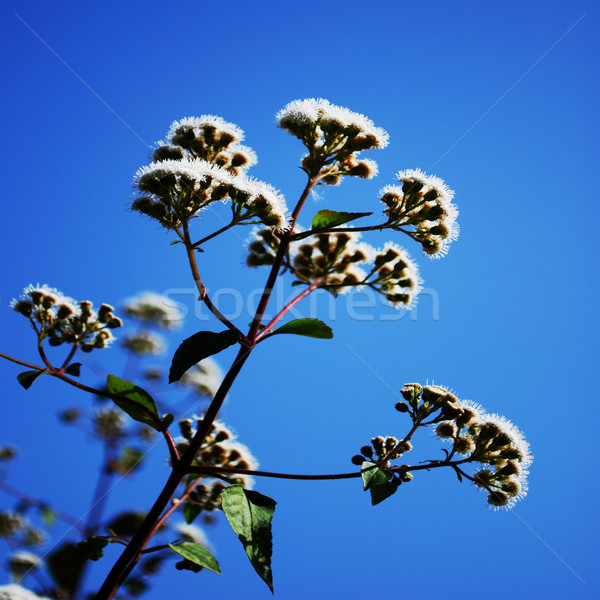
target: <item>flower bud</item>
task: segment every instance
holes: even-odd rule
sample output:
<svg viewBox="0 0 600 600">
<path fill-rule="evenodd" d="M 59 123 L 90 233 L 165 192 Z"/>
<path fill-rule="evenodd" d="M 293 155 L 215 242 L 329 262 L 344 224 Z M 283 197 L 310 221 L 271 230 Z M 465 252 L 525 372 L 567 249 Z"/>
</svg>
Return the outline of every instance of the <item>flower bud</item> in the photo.
<svg viewBox="0 0 600 600">
<path fill-rule="evenodd" d="M 362 446 L 360 450 L 361 454 L 365 457 L 371 458 L 373 455 L 373 448 L 370 446 Z"/>
</svg>

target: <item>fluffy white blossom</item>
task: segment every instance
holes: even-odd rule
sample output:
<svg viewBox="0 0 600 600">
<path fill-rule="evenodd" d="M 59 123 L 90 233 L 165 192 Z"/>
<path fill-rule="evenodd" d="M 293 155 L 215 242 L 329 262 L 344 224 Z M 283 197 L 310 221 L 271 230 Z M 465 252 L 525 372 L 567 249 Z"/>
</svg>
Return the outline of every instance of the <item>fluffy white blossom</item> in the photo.
<svg viewBox="0 0 600 600">
<path fill-rule="evenodd" d="M 126 333 L 121 339 L 120 344 L 127 350 L 137 355 L 155 356 L 164 353 L 166 346 L 164 338 L 160 335 L 148 330 Z"/>
<path fill-rule="evenodd" d="M 149 291 L 144 291 L 133 297 L 125 299 L 122 303 L 122 307 L 125 314 L 146 324 L 151 324 L 161 328 L 171 330 L 181 326 L 184 317 L 180 306 L 172 300 L 166 296 Z"/>
<path fill-rule="evenodd" d="M 219 116 L 211 115 L 202 115 L 199 117 L 189 117 L 174 121 L 171 126 L 167 134 L 167 140 L 172 144 L 173 137 L 179 130 L 185 127 L 193 129 L 196 136 L 200 136 L 204 128 L 209 127 L 221 132 L 225 132 L 231 135 L 234 142 L 241 142 L 244 138 L 244 131 L 236 125 L 228 122 Z"/>
<path fill-rule="evenodd" d="M 209 357 L 204 359 L 199 363 L 195 365 L 185 372 L 178 382 L 181 386 L 193 388 L 200 396 L 205 396 L 214 397 L 223 379 L 223 372 L 216 361 Z"/>
<path fill-rule="evenodd" d="M 354 131 L 359 135 L 372 138 L 374 142 L 372 147 L 383 148 L 388 145 L 389 137 L 386 131 L 380 127 L 376 127 L 370 119 L 363 115 L 333 104 L 323 98 L 311 98 L 303 100 L 295 100 L 289 103 L 277 113 L 276 118 L 282 128 L 289 129 L 295 126 L 311 125 L 315 124 L 324 129 L 331 126 Z"/>
<path fill-rule="evenodd" d="M 11 584 L 12 585 L 0 586 L 0 600 L 48 600 L 47 598 L 39 596 L 19 585 Z"/>
</svg>

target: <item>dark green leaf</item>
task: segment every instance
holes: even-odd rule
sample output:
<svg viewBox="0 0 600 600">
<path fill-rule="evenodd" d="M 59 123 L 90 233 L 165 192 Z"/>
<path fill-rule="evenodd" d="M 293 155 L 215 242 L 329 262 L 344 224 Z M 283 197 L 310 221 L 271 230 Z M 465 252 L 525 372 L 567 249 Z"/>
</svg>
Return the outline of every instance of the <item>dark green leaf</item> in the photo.
<svg viewBox="0 0 600 600">
<path fill-rule="evenodd" d="M 293 320 L 283 325 L 271 333 L 276 334 L 293 334 L 322 339 L 329 339 L 333 338 L 333 333 L 331 328 L 326 324 L 318 319 L 312 318 L 302 318 Z"/>
<path fill-rule="evenodd" d="M 146 517 L 146 513 L 131 511 L 126 511 L 117 515 L 110 521 L 106 527 L 112 534 L 127 538 L 133 536 L 139 529 L 143 523 Z"/>
<path fill-rule="evenodd" d="M 147 590 L 149 586 L 147 582 L 143 579 L 139 578 L 133 578 L 131 577 L 125 581 L 123 585 L 126 590 L 130 596 L 135 597 L 139 596 Z"/>
<path fill-rule="evenodd" d="M 312 221 L 311 229 L 317 229 L 330 228 L 347 223 L 356 219 L 371 215 L 371 212 L 365 212 L 361 213 L 355 212 L 338 212 L 330 210 L 322 210 L 317 212 Z"/>
<path fill-rule="evenodd" d="M 191 524 L 195 519 L 202 511 L 202 508 L 197 504 L 193 504 L 187 501 L 183 506 L 183 513 L 186 523 Z"/>
<path fill-rule="evenodd" d="M 271 564 L 272 548 L 272 542 L 271 523 L 276 503 L 275 501 L 257 492 L 246 490 L 241 485 L 237 484 L 224 489 L 221 495 L 223 510 L 231 526 L 243 545 L 252 565 L 257 573 L 265 582 L 273 593 Z"/>
<path fill-rule="evenodd" d="M 44 373 L 44 371 L 36 370 L 34 371 L 26 371 L 19 374 L 17 376 L 18 381 L 27 391 L 31 386 L 40 375 Z"/>
<path fill-rule="evenodd" d="M 170 544 L 168 545 L 173 551 L 194 564 L 204 567 L 218 574 L 221 574 L 221 572 L 219 564 L 212 554 L 201 545 L 189 542 L 185 542 L 176 545 Z"/>
<path fill-rule="evenodd" d="M 397 489 L 396 483 L 392 481 L 392 474 L 381 469 L 371 462 L 366 461 L 362 463 L 361 472 L 364 490 L 370 490 L 372 505 L 376 505 L 395 493 Z"/>
<path fill-rule="evenodd" d="M 57 587 L 62 588 L 68 592 L 70 597 L 77 588 L 84 568 L 84 561 L 79 560 L 79 550 L 78 545 L 72 542 L 67 542 L 54 550 L 46 557 L 46 561 L 49 572 Z"/>
<path fill-rule="evenodd" d="M 87 540 L 83 541 L 78 544 L 78 561 L 84 562 L 88 560 L 97 561 L 104 555 L 103 548 L 109 544 L 109 540 L 103 537 L 95 536 L 90 536 Z"/>
<path fill-rule="evenodd" d="M 205 358 L 218 353 L 239 341 L 240 337 L 237 331 L 228 330 L 218 333 L 207 331 L 200 331 L 183 341 L 175 353 L 172 362 L 169 373 L 169 383 L 177 382 L 187 370 Z"/>
<path fill-rule="evenodd" d="M 65 373 L 79 378 L 80 374 L 81 363 L 72 363 L 65 369 Z"/>
<path fill-rule="evenodd" d="M 397 491 L 398 485 L 393 481 L 388 481 L 383 484 L 374 486 L 370 488 L 371 500 L 373 506 L 378 504 L 392 495 Z"/>
<path fill-rule="evenodd" d="M 165 431 L 166 430 L 167 430 L 170 425 L 171 425 L 174 419 L 173 415 L 169 413 L 165 414 L 161 417 L 161 423 Z"/>
<path fill-rule="evenodd" d="M 107 386 L 109 393 L 117 397 L 112 398 L 113 402 L 133 419 L 144 424 L 148 425 L 157 431 L 161 431 L 161 424 L 156 405 L 152 397 L 143 389 L 130 382 L 109 374 L 107 378 Z"/>
</svg>

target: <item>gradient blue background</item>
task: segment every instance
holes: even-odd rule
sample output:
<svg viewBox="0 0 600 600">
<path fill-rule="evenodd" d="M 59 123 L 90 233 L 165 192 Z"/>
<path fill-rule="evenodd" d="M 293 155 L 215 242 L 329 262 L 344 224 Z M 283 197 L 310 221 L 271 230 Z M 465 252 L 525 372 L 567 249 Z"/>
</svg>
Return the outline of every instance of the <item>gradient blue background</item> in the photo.
<svg viewBox="0 0 600 600">
<path fill-rule="evenodd" d="M 211 113 L 239 124 L 260 159 L 252 174 L 277 186 L 293 205 L 304 184 L 300 143 L 275 127 L 274 114 L 293 98 L 322 97 L 367 115 L 391 134 L 390 148 L 369 154 L 380 164 L 380 177 L 368 182 L 347 180 L 337 189 L 322 189 L 320 201 L 307 205 L 304 225 L 319 208 L 378 211 L 377 192 L 400 169 L 420 167 L 442 177 L 455 192 L 462 234 L 443 261 L 429 261 L 412 245 L 429 292 L 414 314 L 391 322 L 379 317 L 398 314 L 388 308 L 357 310 L 373 321 L 350 318 L 343 297 L 336 304 L 331 342 L 283 336 L 259 347 L 238 379 L 223 413 L 267 470 L 316 473 L 351 471 L 349 459 L 373 434 L 402 435 L 409 422 L 393 410 L 398 389 L 408 381 L 433 381 L 512 419 L 525 433 L 535 454 L 528 497 L 511 512 L 490 512 L 482 495 L 447 472 L 422 473 L 382 505 L 372 508 L 358 481 L 310 483 L 261 480 L 256 488 L 279 501 L 274 523 L 274 581 L 277 598 L 457 597 L 580 599 L 598 597 L 597 523 L 598 189 L 598 2 L 401 2 L 236 2 L 106 2 L 100 8 L 71 2 L 6 2 L 2 9 L 3 155 L 2 279 L 0 285 L 0 351 L 38 363 L 26 322 L 7 305 L 27 283 L 45 282 L 77 298 L 115 303 L 139 290 L 190 289 L 191 281 L 180 246 L 169 247 L 171 236 L 127 209 L 133 173 L 147 161 L 148 145 L 163 137 L 174 118 Z M 23 449 L 10 482 L 75 514 L 84 514 L 91 495 L 101 449 L 77 433 L 54 425 L 58 408 L 91 401 L 53 380 L 39 380 L 27 394 L 17 383 L 18 365 L 0 363 L 3 391 L 2 439 Z M 224 575 L 164 572 L 148 597 L 268 598 L 271 594 L 252 571 L 238 542 L 223 522 L 209 532 Z M 267 272 L 245 269 L 242 245 L 247 229 L 212 241 L 200 262 L 209 289 L 232 288 L 245 295 L 263 285 Z M 162 447 L 156 447 L 142 476 L 118 485 L 108 507 L 148 508 L 168 475 Z M 422 432 L 412 461 L 439 456 L 438 444 Z M 172 339 L 171 352 L 182 338 L 208 325 L 192 317 Z M 117 350 L 93 355 L 119 374 L 124 356 Z M 99 582 L 111 564 L 108 557 L 94 566 L 93 580 Z M 81 378 L 93 386 L 99 379 L 88 369 Z M 431 294 L 439 297 L 439 318 L 434 318 Z M 231 351 L 218 357 L 225 367 L 233 356 Z M 197 231 L 217 222 L 207 216 Z"/>
</svg>

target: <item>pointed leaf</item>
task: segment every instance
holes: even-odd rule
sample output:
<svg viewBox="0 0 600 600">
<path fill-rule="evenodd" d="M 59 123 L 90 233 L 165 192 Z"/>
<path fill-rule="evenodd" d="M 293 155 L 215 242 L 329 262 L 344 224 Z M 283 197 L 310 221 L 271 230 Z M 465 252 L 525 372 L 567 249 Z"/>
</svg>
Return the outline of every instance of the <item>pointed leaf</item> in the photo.
<svg viewBox="0 0 600 600">
<path fill-rule="evenodd" d="M 357 212 L 338 212 L 330 210 L 321 210 L 315 214 L 312 222 L 311 229 L 318 229 L 329 228 L 344 224 L 359 218 L 371 215 L 371 212 L 365 212 L 361 213 Z"/>
<path fill-rule="evenodd" d="M 107 385 L 108 391 L 116 397 L 112 398 L 113 402 L 133 419 L 144 424 L 148 425 L 157 431 L 161 431 L 161 423 L 156 405 L 152 397 L 143 389 L 130 382 L 109 374 L 107 377 Z"/>
<path fill-rule="evenodd" d="M 181 240 L 174 240 L 170 242 L 170 245 L 173 245 L 183 243 Z"/>
<path fill-rule="evenodd" d="M 363 487 L 364 491 L 368 490 L 373 485 L 378 485 L 388 481 L 389 477 L 373 463 L 368 461 L 363 461 L 361 469 L 361 474 L 363 482 Z"/>
<path fill-rule="evenodd" d="M 219 333 L 207 331 L 200 331 L 183 341 L 177 350 L 174 355 L 169 373 L 169 383 L 177 382 L 187 370 L 205 358 L 218 353 L 239 341 L 240 337 L 238 331 L 227 330 Z"/>
<path fill-rule="evenodd" d="M 18 381 L 27 391 L 35 381 L 45 371 L 41 370 L 36 370 L 34 371 L 26 371 L 21 373 L 17 375 Z"/>
<path fill-rule="evenodd" d="M 110 540 L 104 537 L 96 536 L 91 536 L 79 543 L 77 548 L 78 558 L 82 563 L 88 560 L 97 561 L 104 555 L 103 549 L 108 545 Z"/>
<path fill-rule="evenodd" d="M 183 506 L 183 515 L 185 520 L 187 524 L 191 524 L 195 519 L 202 511 L 201 506 L 197 504 L 193 504 L 187 501 Z"/>
<path fill-rule="evenodd" d="M 169 546 L 173 551 L 192 563 L 206 568 L 218 574 L 221 574 L 220 566 L 218 562 L 207 549 L 202 546 L 201 545 L 189 542 L 184 542 L 177 545 L 169 544 Z"/>
<path fill-rule="evenodd" d="M 81 363 L 72 363 L 65 369 L 65 373 L 79 378 L 80 374 Z"/>
<path fill-rule="evenodd" d="M 393 481 L 388 481 L 383 484 L 377 485 L 370 488 L 371 502 L 373 506 L 378 504 L 392 495 L 397 491 L 398 485 Z"/>
<path fill-rule="evenodd" d="M 333 333 L 331 328 L 326 324 L 318 319 L 312 318 L 302 318 L 293 320 L 283 325 L 271 333 L 274 334 L 293 334 L 322 339 L 329 339 L 333 338 Z"/>
<path fill-rule="evenodd" d="M 397 489 L 397 485 L 392 479 L 392 474 L 381 469 L 371 462 L 366 461 L 362 463 L 361 472 L 364 490 L 370 490 L 372 505 L 376 505 L 395 493 Z"/>
<path fill-rule="evenodd" d="M 252 565 L 257 573 L 265 582 L 273 593 L 271 564 L 272 548 L 272 542 L 271 523 L 276 504 L 274 500 L 254 491 L 245 490 L 241 485 L 237 484 L 224 489 L 221 495 L 223 510 L 231 526 L 243 545 Z"/>
</svg>

